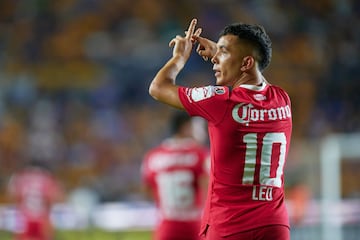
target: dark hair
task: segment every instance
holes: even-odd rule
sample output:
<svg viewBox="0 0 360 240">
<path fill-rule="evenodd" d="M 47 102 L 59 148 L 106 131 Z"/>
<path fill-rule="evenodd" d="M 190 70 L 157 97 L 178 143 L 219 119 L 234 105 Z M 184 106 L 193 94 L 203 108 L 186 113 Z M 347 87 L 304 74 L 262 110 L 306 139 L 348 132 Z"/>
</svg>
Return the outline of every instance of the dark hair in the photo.
<svg viewBox="0 0 360 240">
<path fill-rule="evenodd" d="M 253 25 L 242 23 L 235 23 L 225 27 L 220 34 L 220 36 L 231 34 L 237 36 L 241 39 L 247 41 L 253 45 L 254 49 L 258 52 L 258 56 L 256 60 L 258 61 L 260 71 L 266 68 L 269 64 L 271 60 L 272 54 L 272 45 L 271 41 L 269 37 L 262 26 L 258 25 Z"/>
<path fill-rule="evenodd" d="M 181 111 L 179 110 L 174 113 L 171 118 L 170 130 L 172 134 L 175 134 L 179 132 L 179 131 L 182 127 L 183 126 L 191 120 L 191 116 L 186 112 L 185 111 Z"/>
</svg>

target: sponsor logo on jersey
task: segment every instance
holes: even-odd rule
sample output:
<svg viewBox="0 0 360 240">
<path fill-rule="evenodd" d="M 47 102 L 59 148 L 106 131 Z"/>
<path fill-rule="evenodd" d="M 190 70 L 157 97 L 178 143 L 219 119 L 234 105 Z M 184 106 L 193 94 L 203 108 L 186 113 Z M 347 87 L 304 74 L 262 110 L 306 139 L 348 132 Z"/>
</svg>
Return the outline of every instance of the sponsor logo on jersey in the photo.
<svg viewBox="0 0 360 240">
<path fill-rule="evenodd" d="M 250 103 L 248 104 L 244 103 L 240 103 L 236 105 L 235 105 L 232 111 L 232 116 L 235 121 L 239 123 L 243 124 L 247 126 L 252 122 L 273 121 L 279 120 L 283 120 L 289 118 L 291 118 L 291 110 L 289 106 L 289 105 L 277 107 L 278 108 L 262 109 L 255 109 L 253 105 Z"/>
<path fill-rule="evenodd" d="M 207 87 L 189 88 L 187 94 L 190 98 L 192 101 L 197 102 L 210 98 L 216 95 L 221 95 L 225 93 L 225 88 L 221 86 L 205 86 Z"/>
</svg>

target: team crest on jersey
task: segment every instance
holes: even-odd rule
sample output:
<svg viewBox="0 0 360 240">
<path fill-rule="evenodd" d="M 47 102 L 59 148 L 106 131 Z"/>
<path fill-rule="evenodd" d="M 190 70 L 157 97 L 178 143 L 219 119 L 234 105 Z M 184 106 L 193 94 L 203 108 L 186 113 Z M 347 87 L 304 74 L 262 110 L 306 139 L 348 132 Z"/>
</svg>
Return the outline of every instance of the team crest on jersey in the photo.
<svg viewBox="0 0 360 240">
<path fill-rule="evenodd" d="M 216 95 L 221 95 L 225 93 L 225 88 L 221 86 L 205 86 L 207 87 L 190 88 L 187 93 L 188 96 L 195 102 L 201 101 L 212 97 Z"/>
<path fill-rule="evenodd" d="M 261 101 L 266 100 L 266 96 L 262 94 L 254 94 L 253 96 L 255 100 Z"/>
<path fill-rule="evenodd" d="M 215 94 L 220 95 L 224 94 L 225 92 L 225 88 L 220 86 L 215 86 L 214 88 Z"/>
</svg>

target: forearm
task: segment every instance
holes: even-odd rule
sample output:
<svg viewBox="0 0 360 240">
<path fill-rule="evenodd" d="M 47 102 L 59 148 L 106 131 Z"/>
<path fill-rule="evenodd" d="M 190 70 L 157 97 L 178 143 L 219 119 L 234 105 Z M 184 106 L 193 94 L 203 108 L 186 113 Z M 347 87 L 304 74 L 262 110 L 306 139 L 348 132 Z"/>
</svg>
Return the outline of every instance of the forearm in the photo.
<svg viewBox="0 0 360 240">
<path fill-rule="evenodd" d="M 183 57 L 179 56 L 175 56 L 168 60 L 168 61 L 159 71 L 156 75 L 153 81 L 155 83 L 159 85 L 165 84 L 169 84 L 176 85 L 175 81 L 177 76 L 184 67 L 186 62 L 186 61 Z"/>
<path fill-rule="evenodd" d="M 152 81 L 149 88 L 149 94 L 155 99 L 159 101 L 173 106 L 178 108 L 182 108 L 182 106 L 179 99 L 178 100 L 178 95 L 177 91 L 178 87 L 176 84 L 176 79 L 178 75 L 183 68 L 186 62 L 185 58 L 178 56 L 174 56 L 161 68 Z"/>
</svg>

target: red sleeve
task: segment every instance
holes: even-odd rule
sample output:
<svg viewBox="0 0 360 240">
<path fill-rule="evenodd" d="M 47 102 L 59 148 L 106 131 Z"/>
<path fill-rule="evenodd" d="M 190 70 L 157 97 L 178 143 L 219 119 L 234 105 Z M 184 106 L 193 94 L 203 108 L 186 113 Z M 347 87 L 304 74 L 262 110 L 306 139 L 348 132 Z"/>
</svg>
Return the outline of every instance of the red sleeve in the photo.
<svg viewBox="0 0 360 240">
<path fill-rule="evenodd" d="M 194 88 L 180 87 L 178 91 L 179 97 L 184 107 L 188 113 L 192 116 L 199 116 L 204 118 L 210 122 L 217 123 L 221 121 L 226 111 L 226 103 L 229 98 L 229 88 L 221 86 L 206 86 L 204 87 L 196 87 Z"/>
</svg>

